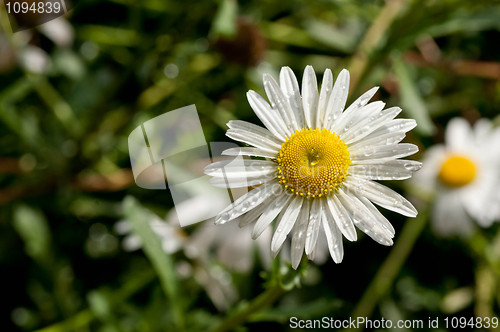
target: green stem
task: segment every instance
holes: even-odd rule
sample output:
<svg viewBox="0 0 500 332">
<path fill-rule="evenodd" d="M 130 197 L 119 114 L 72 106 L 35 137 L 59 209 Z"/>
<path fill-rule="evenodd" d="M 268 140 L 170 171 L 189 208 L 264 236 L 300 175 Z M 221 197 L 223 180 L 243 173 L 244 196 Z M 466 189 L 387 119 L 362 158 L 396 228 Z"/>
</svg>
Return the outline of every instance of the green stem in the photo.
<svg viewBox="0 0 500 332">
<path fill-rule="evenodd" d="M 35 332 L 59 332 L 72 331 L 72 330 L 76 331 L 82 329 L 86 327 L 95 319 L 95 316 L 90 309 L 86 309 L 73 316 L 66 320 L 49 326 L 38 330 Z"/>
<path fill-rule="evenodd" d="M 46 78 L 40 75 L 27 74 L 25 75 L 33 85 L 36 92 L 43 102 L 51 109 L 55 116 L 68 132 L 75 136 L 79 136 L 82 130 L 79 121 L 70 105 L 67 103 L 59 93 Z"/>
<path fill-rule="evenodd" d="M 233 331 L 235 327 L 239 326 L 239 325 L 248 320 L 251 315 L 269 306 L 281 296 L 285 291 L 282 286 L 277 282 L 263 293 L 258 296 L 250 302 L 224 319 L 224 320 L 210 332 L 214 332 Z"/>
<path fill-rule="evenodd" d="M 496 241 L 499 241 L 499 239 L 495 239 L 491 240 L 485 237 L 483 233 L 479 230 L 469 237 L 465 241 L 471 250 L 473 252 L 477 255 L 478 259 L 482 261 L 498 276 L 500 276 L 500 259 L 496 253 L 494 246 Z"/>
<path fill-rule="evenodd" d="M 375 50 L 380 47 L 380 42 L 385 33 L 403 7 L 405 0 L 386 0 L 386 3 L 364 36 L 358 47 L 357 51 L 353 56 L 349 67 L 350 75 L 350 90 L 354 91 L 365 72 L 371 58 Z"/>
<path fill-rule="evenodd" d="M 361 317 L 370 317 L 376 305 L 382 296 L 386 294 L 409 255 L 415 243 L 425 226 L 427 219 L 427 211 L 423 211 L 413 220 L 408 220 L 402 230 L 401 233 L 389 255 L 381 266 L 352 313 L 352 318 Z M 362 330 L 362 327 L 353 330 Z"/>
<path fill-rule="evenodd" d="M 176 327 L 176 331 L 181 331 L 185 329 L 184 304 L 181 298 L 181 292 L 179 288 L 179 284 L 177 275 L 172 257 L 163 251 L 160 239 L 153 231 L 147 221 L 152 218 L 151 213 L 140 205 L 135 198 L 129 196 L 124 199 L 124 210 L 126 218 L 130 221 L 135 234 L 139 235 L 143 244 L 143 250 L 157 274 L 164 292 L 168 300 Z"/>
<path fill-rule="evenodd" d="M 483 264 L 476 269 L 475 278 L 476 276 L 475 289 L 475 298 L 474 313 L 476 317 L 491 317 L 495 316 L 493 308 L 494 304 L 496 290 L 498 286 L 498 279 L 496 273 L 492 270 L 490 266 Z"/>
</svg>

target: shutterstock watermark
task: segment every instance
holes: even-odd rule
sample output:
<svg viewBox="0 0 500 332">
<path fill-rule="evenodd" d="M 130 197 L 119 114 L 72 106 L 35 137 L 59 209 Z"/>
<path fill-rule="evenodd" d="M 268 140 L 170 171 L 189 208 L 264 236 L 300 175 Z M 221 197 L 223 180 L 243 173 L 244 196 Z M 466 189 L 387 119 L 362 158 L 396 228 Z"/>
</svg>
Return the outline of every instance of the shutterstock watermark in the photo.
<svg viewBox="0 0 500 332">
<path fill-rule="evenodd" d="M 8 15 L 12 30 L 15 32 L 35 27 L 36 26 L 47 22 L 63 15 L 73 8 L 73 3 L 69 0 L 3 0 Z"/>
</svg>

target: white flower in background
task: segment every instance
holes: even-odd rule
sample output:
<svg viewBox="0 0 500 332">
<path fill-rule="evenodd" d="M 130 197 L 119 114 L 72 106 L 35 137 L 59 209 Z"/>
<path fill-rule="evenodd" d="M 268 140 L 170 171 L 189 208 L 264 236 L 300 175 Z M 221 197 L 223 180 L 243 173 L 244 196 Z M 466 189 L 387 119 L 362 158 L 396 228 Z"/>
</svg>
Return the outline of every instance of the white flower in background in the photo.
<svg viewBox="0 0 500 332">
<path fill-rule="evenodd" d="M 169 254 L 173 254 L 181 249 L 187 240 L 184 231 L 179 226 L 172 222 L 166 222 L 157 216 L 155 215 L 148 221 L 152 230 L 157 234 L 161 241 L 163 251 Z M 130 222 L 126 220 L 120 220 L 114 225 L 114 229 L 117 234 L 125 236 L 122 242 L 122 247 L 127 251 L 134 251 L 140 249 L 142 246 L 141 238 L 133 233 L 131 227 Z"/>
<path fill-rule="evenodd" d="M 185 250 L 187 256 L 193 258 L 202 258 L 210 261 L 210 256 L 215 256 L 223 265 L 236 272 L 244 273 L 250 271 L 254 264 L 254 254 L 258 254 L 262 264 L 267 267 L 270 266 L 270 262 L 267 250 L 271 236 L 271 232 L 266 232 L 259 241 L 252 241 L 250 232 L 246 228 L 239 232 L 237 224 L 229 224 L 218 227 L 211 222 L 207 222 L 197 228 L 191 235 Z"/>
<path fill-rule="evenodd" d="M 173 254 L 182 250 L 189 260 L 180 262 L 176 265 L 180 275 L 194 277 L 199 284 L 203 286 L 215 306 L 220 310 L 226 310 L 238 299 L 237 292 L 233 284 L 231 275 L 228 270 L 242 273 L 246 273 L 254 266 L 255 258 L 254 253 L 258 253 L 263 265 L 270 266 L 269 256 L 265 252 L 269 244 L 271 233 L 267 232 L 256 241 L 251 240 L 250 230 L 246 229 L 242 232 L 236 232 L 237 224 L 230 224 L 219 227 L 210 222 L 200 225 L 189 235 L 181 228 L 176 212 L 172 208 L 164 220 L 155 215 L 148 221 L 151 228 L 159 237 L 164 251 L 168 254 Z M 184 217 L 188 224 L 199 220 L 200 216 L 212 215 L 224 208 L 220 204 L 223 200 L 212 196 L 210 199 L 203 195 L 199 195 L 181 202 L 177 208 L 192 211 L 190 215 Z M 117 233 L 125 236 L 122 242 L 123 248 L 128 251 L 139 250 L 143 246 L 140 237 L 134 234 L 128 221 L 123 220 L 116 223 L 114 228 Z"/>
<path fill-rule="evenodd" d="M 472 128 L 467 121 L 461 118 L 455 118 L 450 121 L 446 129 L 444 145 L 435 145 L 426 151 L 423 162 L 424 166 L 414 179 L 416 185 L 425 190 L 436 193 L 432 215 L 432 225 L 437 234 L 447 236 L 456 234 L 469 235 L 474 229 L 473 218 L 480 226 L 487 227 L 500 218 L 500 175 L 499 171 L 500 161 L 500 129 L 493 129 L 489 120 L 481 119 Z"/>
<path fill-rule="evenodd" d="M 237 224 L 230 224 L 219 227 L 210 222 L 199 225 L 189 236 L 181 227 L 175 209 L 171 209 L 164 220 L 155 215 L 148 221 L 151 228 L 160 239 L 164 253 L 171 254 L 183 250 L 188 258 L 211 263 L 216 262 L 231 270 L 242 273 L 247 272 L 253 267 L 254 259 L 253 252 L 258 252 L 262 262 L 265 266 L 269 266 L 270 262 L 265 252 L 269 244 L 271 236 L 270 231 L 256 241 L 251 240 L 250 229 L 245 229 L 241 232 L 236 233 Z M 214 214 L 224 208 L 219 203 L 225 201 L 216 197 L 209 199 L 205 196 L 196 196 L 177 204 L 179 209 L 192 211 L 191 215 L 185 216 L 195 221 L 199 220 L 201 215 Z M 134 251 L 140 249 L 142 245 L 140 237 L 132 233 L 131 225 L 128 221 L 122 220 L 115 224 L 115 231 L 119 234 L 125 236 L 122 243 L 123 248 L 128 251 Z M 188 223 L 193 223 L 190 219 L 186 219 Z"/>
<path fill-rule="evenodd" d="M 75 33 L 72 25 L 63 17 L 59 17 L 49 21 L 37 27 L 39 30 L 50 39 L 57 45 L 61 47 L 69 47 L 73 44 L 74 38 Z"/>
<path fill-rule="evenodd" d="M 223 187 L 234 187 L 257 186 L 225 209 L 216 217 L 216 224 L 222 224 L 238 218 L 242 226 L 255 222 L 251 237 L 256 238 L 277 218 L 271 242 L 271 250 L 274 256 L 280 251 L 289 233 L 293 233 L 291 241 L 291 258 L 293 267 L 297 268 L 304 251 L 310 260 L 314 258 L 320 229 L 324 230 L 331 256 L 335 262 L 340 263 L 343 257 L 342 233 L 350 242 L 357 239 L 355 225 L 376 241 L 384 245 L 393 245 L 394 228 L 372 203 L 410 217 L 418 215 L 416 209 L 401 195 L 372 180 L 398 180 L 410 178 L 421 166 L 420 162 L 398 159 L 415 153 L 419 149 L 413 144 L 399 143 L 417 123 L 411 119 L 395 119 L 402 109 L 395 107 L 383 110 L 385 104 L 379 101 L 368 103 L 378 88 L 369 90 L 345 110 L 349 81 L 348 70 L 342 70 L 334 85 L 331 70 L 325 71 L 319 94 L 314 69 L 308 65 L 304 73 L 301 96 L 296 78 L 290 68 L 284 66 L 280 73 L 280 86 L 269 74 L 264 74 L 263 81 L 271 106 L 257 92 L 249 91 L 247 95 L 250 105 L 266 128 L 243 121 L 235 120 L 228 123 L 227 137 L 254 146 L 225 150 L 225 155 L 261 157 L 266 160 L 232 160 L 213 163 L 205 168 L 205 173 L 212 176 L 212 185 Z"/>
<path fill-rule="evenodd" d="M 0 54 L 3 58 L 0 61 L 0 71 L 5 58 L 14 56 L 15 59 L 23 69 L 29 72 L 39 74 L 45 74 L 49 72 L 53 64 L 53 60 L 49 54 L 37 44 L 32 42 L 34 36 L 36 36 L 36 30 L 25 30 L 14 33 L 12 37 L 12 44 L 0 34 Z M 74 30 L 71 24 L 63 17 L 60 17 L 43 24 L 36 28 L 54 43 L 57 47 L 68 48 L 73 44 L 74 38 Z M 9 49 L 2 50 L 6 45 Z M 10 53 L 4 54 L 6 50 Z"/>
</svg>

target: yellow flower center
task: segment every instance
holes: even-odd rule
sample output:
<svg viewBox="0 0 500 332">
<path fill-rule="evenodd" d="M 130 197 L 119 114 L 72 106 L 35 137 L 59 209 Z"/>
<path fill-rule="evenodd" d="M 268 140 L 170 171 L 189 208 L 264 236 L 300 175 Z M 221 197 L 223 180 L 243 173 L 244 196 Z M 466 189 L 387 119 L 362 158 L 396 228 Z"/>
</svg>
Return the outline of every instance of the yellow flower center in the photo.
<svg viewBox="0 0 500 332">
<path fill-rule="evenodd" d="M 286 188 L 297 195 L 303 196 L 307 198 L 314 197 L 320 197 L 336 190 L 342 183 L 347 175 L 347 170 L 351 162 L 349 153 L 346 144 L 337 136 L 326 129 L 303 129 L 291 135 L 282 145 L 277 158 L 279 182 Z"/>
<path fill-rule="evenodd" d="M 439 178 L 441 182 L 448 186 L 453 187 L 460 187 L 468 184 L 474 180 L 476 173 L 476 167 L 474 163 L 469 159 L 463 156 L 456 155 L 452 155 L 443 163 L 439 172 Z"/>
</svg>

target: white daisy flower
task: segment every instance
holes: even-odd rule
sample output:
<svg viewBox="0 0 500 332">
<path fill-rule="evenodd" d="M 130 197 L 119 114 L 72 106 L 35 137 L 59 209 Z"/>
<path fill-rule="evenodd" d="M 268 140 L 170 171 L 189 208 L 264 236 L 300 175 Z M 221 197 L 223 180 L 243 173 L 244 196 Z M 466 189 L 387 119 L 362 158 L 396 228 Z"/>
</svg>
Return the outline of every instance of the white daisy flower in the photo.
<svg viewBox="0 0 500 332">
<path fill-rule="evenodd" d="M 415 185 L 431 193 L 436 193 L 432 215 L 432 225 L 437 234 L 445 236 L 458 235 L 469 235 L 474 229 L 474 224 L 471 218 L 475 219 L 480 226 L 487 227 L 500 218 L 500 194 L 497 188 L 500 184 L 500 174 L 498 170 L 500 165 L 500 153 L 497 148 L 500 144 L 500 129 L 493 129 L 489 120 L 483 119 L 477 121 L 473 128 L 463 118 L 455 118 L 450 121 L 446 129 L 444 145 L 436 145 L 428 149 L 424 156 L 424 167 L 414 179 Z"/>
<path fill-rule="evenodd" d="M 252 237 L 256 238 L 276 219 L 275 227 L 271 242 L 271 251 L 274 256 L 279 252 L 287 237 L 291 233 L 291 261 L 294 268 L 298 266 L 304 251 L 310 260 L 314 258 L 320 229 L 324 231 L 332 259 L 339 264 L 343 258 L 342 234 L 351 242 L 357 239 L 355 225 L 376 241 L 384 245 L 393 245 L 394 228 L 372 203 L 410 217 L 416 216 L 417 212 L 410 202 L 394 191 L 372 180 L 398 180 L 410 178 L 421 166 L 420 162 L 398 159 L 415 153 L 419 149 L 413 144 L 399 143 L 417 123 L 411 119 L 395 119 L 402 109 L 395 107 L 383 110 L 385 104 L 380 101 L 367 103 L 378 89 L 374 88 L 364 94 L 345 110 L 349 83 L 349 74 L 347 70 L 342 70 L 334 85 L 332 73 L 328 68 L 324 73 L 322 86 L 319 94 L 314 69 L 307 65 L 304 73 L 301 96 L 296 78 L 290 67 L 283 67 L 280 73 L 280 85 L 268 74 L 263 75 L 263 82 L 270 104 L 254 91 L 247 92 L 249 103 L 266 128 L 243 121 L 235 120 L 229 122 L 226 136 L 254 147 L 226 149 L 224 155 L 260 157 L 266 160 L 247 159 L 239 163 L 235 160 L 216 162 L 204 168 L 207 175 L 213 176 L 212 185 L 223 187 L 234 187 L 257 186 L 225 209 L 214 219 L 217 224 L 222 224 L 238 218 L 242 226 L 254 222 Z"/>
</svg>

